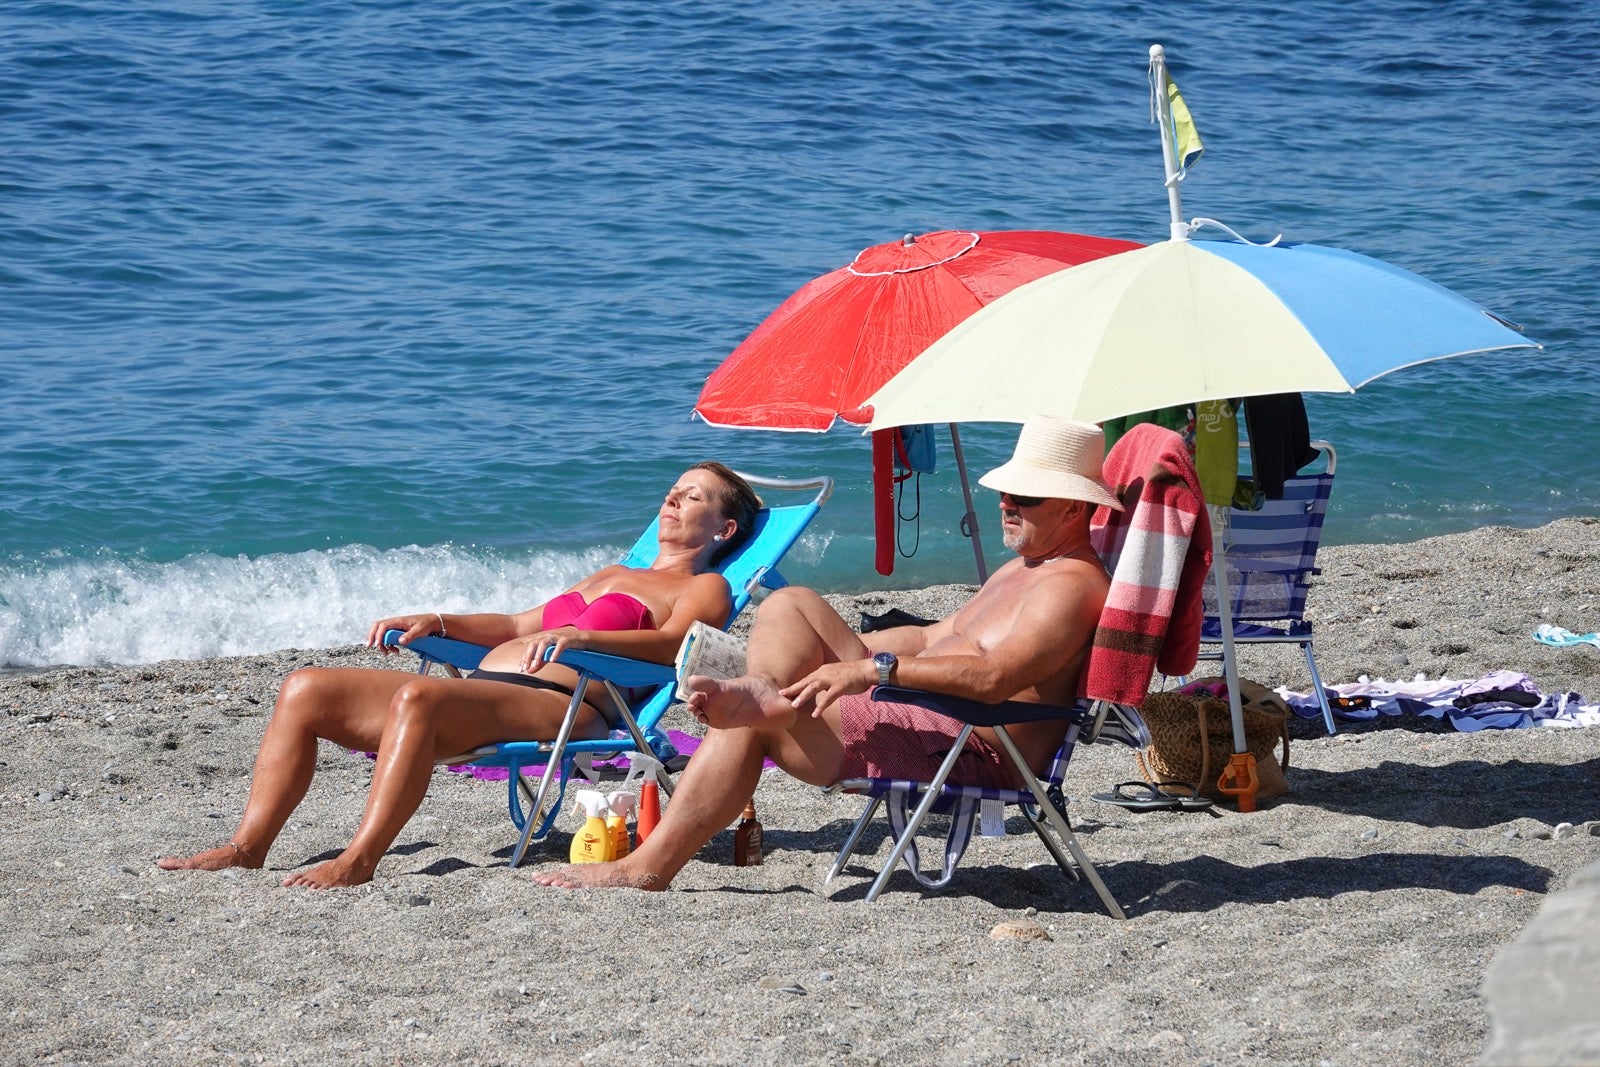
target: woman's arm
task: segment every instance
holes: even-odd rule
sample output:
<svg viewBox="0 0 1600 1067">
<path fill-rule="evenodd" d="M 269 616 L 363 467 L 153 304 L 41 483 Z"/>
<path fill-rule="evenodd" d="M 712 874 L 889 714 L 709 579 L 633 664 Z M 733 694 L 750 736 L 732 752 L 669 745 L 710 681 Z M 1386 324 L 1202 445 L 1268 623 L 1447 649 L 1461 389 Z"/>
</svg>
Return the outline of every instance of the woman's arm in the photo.
<svg viewBox="0 0 1600 1067">
<path fill-rule="evenodd" d="M 398 642 L 402 647 L 423 636 L 441 636 L 492 647 L 519 636 L 519 620 L 533 615 L 531 632 L 537 632 L 543 606 L 517 616 L 493 613 L 459 615 L 431 612 L 385 618 L 374 622 L 369 630 L 366 644 L 389 653 L 392 649 L 381 644 L 384 633 L 389 630 L 401 630 L 402 635 Z"/>
</svg>

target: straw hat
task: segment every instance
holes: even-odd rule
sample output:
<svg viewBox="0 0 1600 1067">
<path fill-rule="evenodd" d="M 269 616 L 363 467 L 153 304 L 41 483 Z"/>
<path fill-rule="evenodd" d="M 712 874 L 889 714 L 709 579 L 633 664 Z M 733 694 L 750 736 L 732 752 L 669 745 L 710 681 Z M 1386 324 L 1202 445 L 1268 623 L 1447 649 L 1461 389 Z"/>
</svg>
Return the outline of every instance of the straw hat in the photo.
<svg viewBox="0 0 1600 1067">
<path fill-rule="evenodd" d="M 1122 511 L 1122 505 L 1103 480 L 1104 436 L 1097 425 L 1040 415 L 1030 418 L 1023 424 L 1011 460 L 980 477 L 980 485 L 1014 495 L 1086 501 Z"/>
</svg>

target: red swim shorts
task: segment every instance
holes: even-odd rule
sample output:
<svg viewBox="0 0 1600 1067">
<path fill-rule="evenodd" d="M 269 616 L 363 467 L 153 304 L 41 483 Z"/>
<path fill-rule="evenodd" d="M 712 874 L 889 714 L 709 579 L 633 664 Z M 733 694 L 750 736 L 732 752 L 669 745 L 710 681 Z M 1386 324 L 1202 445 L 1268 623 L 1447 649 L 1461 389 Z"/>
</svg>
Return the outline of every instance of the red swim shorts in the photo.
<svg viewBox="0 0 1600 1067">
<path fill-rule="evenodd" d="M 873 778 L 929 782 L 935 775 L 963 724 L 954 719 L 914 705 L 872 700 L 865 693 L 843 696 L 838 702 L 844 751 L 840 779 Z M 1008 789 L 1011 782 L 999 750 L 975 733 L 970 735 L 949 779 L 950 784 Z"/>
</svg>

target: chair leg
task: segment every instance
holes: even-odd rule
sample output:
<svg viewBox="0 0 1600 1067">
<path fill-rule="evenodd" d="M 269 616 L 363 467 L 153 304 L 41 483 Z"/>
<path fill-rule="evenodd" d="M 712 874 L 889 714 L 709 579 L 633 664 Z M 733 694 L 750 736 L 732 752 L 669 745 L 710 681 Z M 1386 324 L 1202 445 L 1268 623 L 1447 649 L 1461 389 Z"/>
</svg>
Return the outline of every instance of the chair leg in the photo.
<svg viewBox="0 0 1600 1067">
<path fill-rule="evenodd" d="M 843 870 L 870 821 L 881 805 L 884 799 L 884 794 L 878 794 L 869 798 L 861 815 L 856 822 L 824 880 L 824 887 Z"/>
<path fill-rule="evenodd" d="M 895 843 L 890 856 L 872 885 L 865 899 L 869 903 L 874 902 L 886 886 L 890 877 L 912 842 L 925 819 L 939 798 L 943 786 L 953 769 L 963 750 L 966 741 L 973 729 L 972 724 L 965 724 L 957 736 L 934 778 L 927 786 L 923 797 L 900 837 Z"/>
<path fill-rule="evenodd" d="M 1313 686 L 1319 701 L 1328 733 L 1332 735 L 1336 733 L 1336 726 L 1321 678 L 1313 656 L 1312 644 L 1309 640 L 1300 645 L 1306 659 Z"/>
<path fill-rule="evenodd" d="M 1126 915 L 1108 889 L 1082 849 L 1066 820 L 1050 801 L 1044 789 L 1028 766 L 1005 727 L 1001 725 L 995 728 L 996 735 L 1012 764 L 1027 783 L 1038 802 L 1041 812 L 1051 825 L 1111 915 L 1118 919 L 1125 919 Z"/>
<path fill-rule="evenodd" d="M 527 818 L 509 866 L 514 869 L 519 866 L 540 825 L 536 815 L 543 811 L 553 782 L 559 776 L 564 776 L 567 769 L 563 763 L 567 743 L 574 727 L 587 688 L 588 676 L 582 675 L 571 699 L 569 707 L 550 750 L 533 804 L 533 814 Z"/>
<path fill-rule="evenodd" d="M 1074 882 L 1081 881 L 1076 865 L 1063 853 L 1055 840 L 1045 829 L 1044 816 L 1036 815 L 1028 805 L 1020 805 L 1021 811 L 1031 827 L 1064 873 Z"/>
</svg>

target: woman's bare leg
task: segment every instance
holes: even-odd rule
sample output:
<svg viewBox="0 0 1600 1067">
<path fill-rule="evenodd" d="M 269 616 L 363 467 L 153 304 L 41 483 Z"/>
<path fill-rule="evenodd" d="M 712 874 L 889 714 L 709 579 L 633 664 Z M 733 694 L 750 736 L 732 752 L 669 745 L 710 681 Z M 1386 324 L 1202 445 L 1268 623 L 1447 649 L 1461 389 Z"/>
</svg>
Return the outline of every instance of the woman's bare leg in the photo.
<svg viewBox="0 0 1600 1067">
<path fill-rule="evenodd" d="M 339 857 L 286 878 L 284 885 L 326 888 L 361 884 L 370 880 L 377 864 L 426 795 L 436 760 L 468 751 L 485 744 L 512 738 L 554 738 L 570 701 L 564 695 L 493 681 L 414 677 L 395 692 L 377 749 L 378 756 L 363 818 L 353 839 Z M 586 712 L 575 726 L 573 739 L 603 736 L 604 726 L 596 713 Z"/>
<path fill-rule="evenodd" d="M 229 844 L 189 856 L 158 859 L 161 868 L 215 870 L 236 866 L 259 868 L 294 807 L 303 799 L 314 772 L 318 739 L 327 739 L 347 748 L 379 752 L 366 810 L 352 846 L 324 873 L 321 867 L 292 877 L 284 883 L 324 886 L 369 881 L 373 867 L 420 804 L 436 758 L 457 754 L 493 741 L 554 736 L 569 703 L 562 695 L 498 682 L 421 677 L 404 672 L 359 668 L 308 668 L 292 673 L 283 686 L 259 751 L 246 810 Z M 573 737 L 598 736 L 603 727 L 593 714 L 581 717 Z"/>
<path fill-rule="evenodd" d="M 394 693 L 416 676 L 387 670 L 308 668 L 294 671 L 281 686 L 273 714 L 259 748 L 246 808 L 229 844 L 185 857 L 162 857 L 156 864 L 163 869 L 218 870 L 234 866 L 260 868 L 287 819 L 306 792 L 315 769 L 318 738 L 328 738 L 353 749 L 376 750 Z"/>
</svg>

